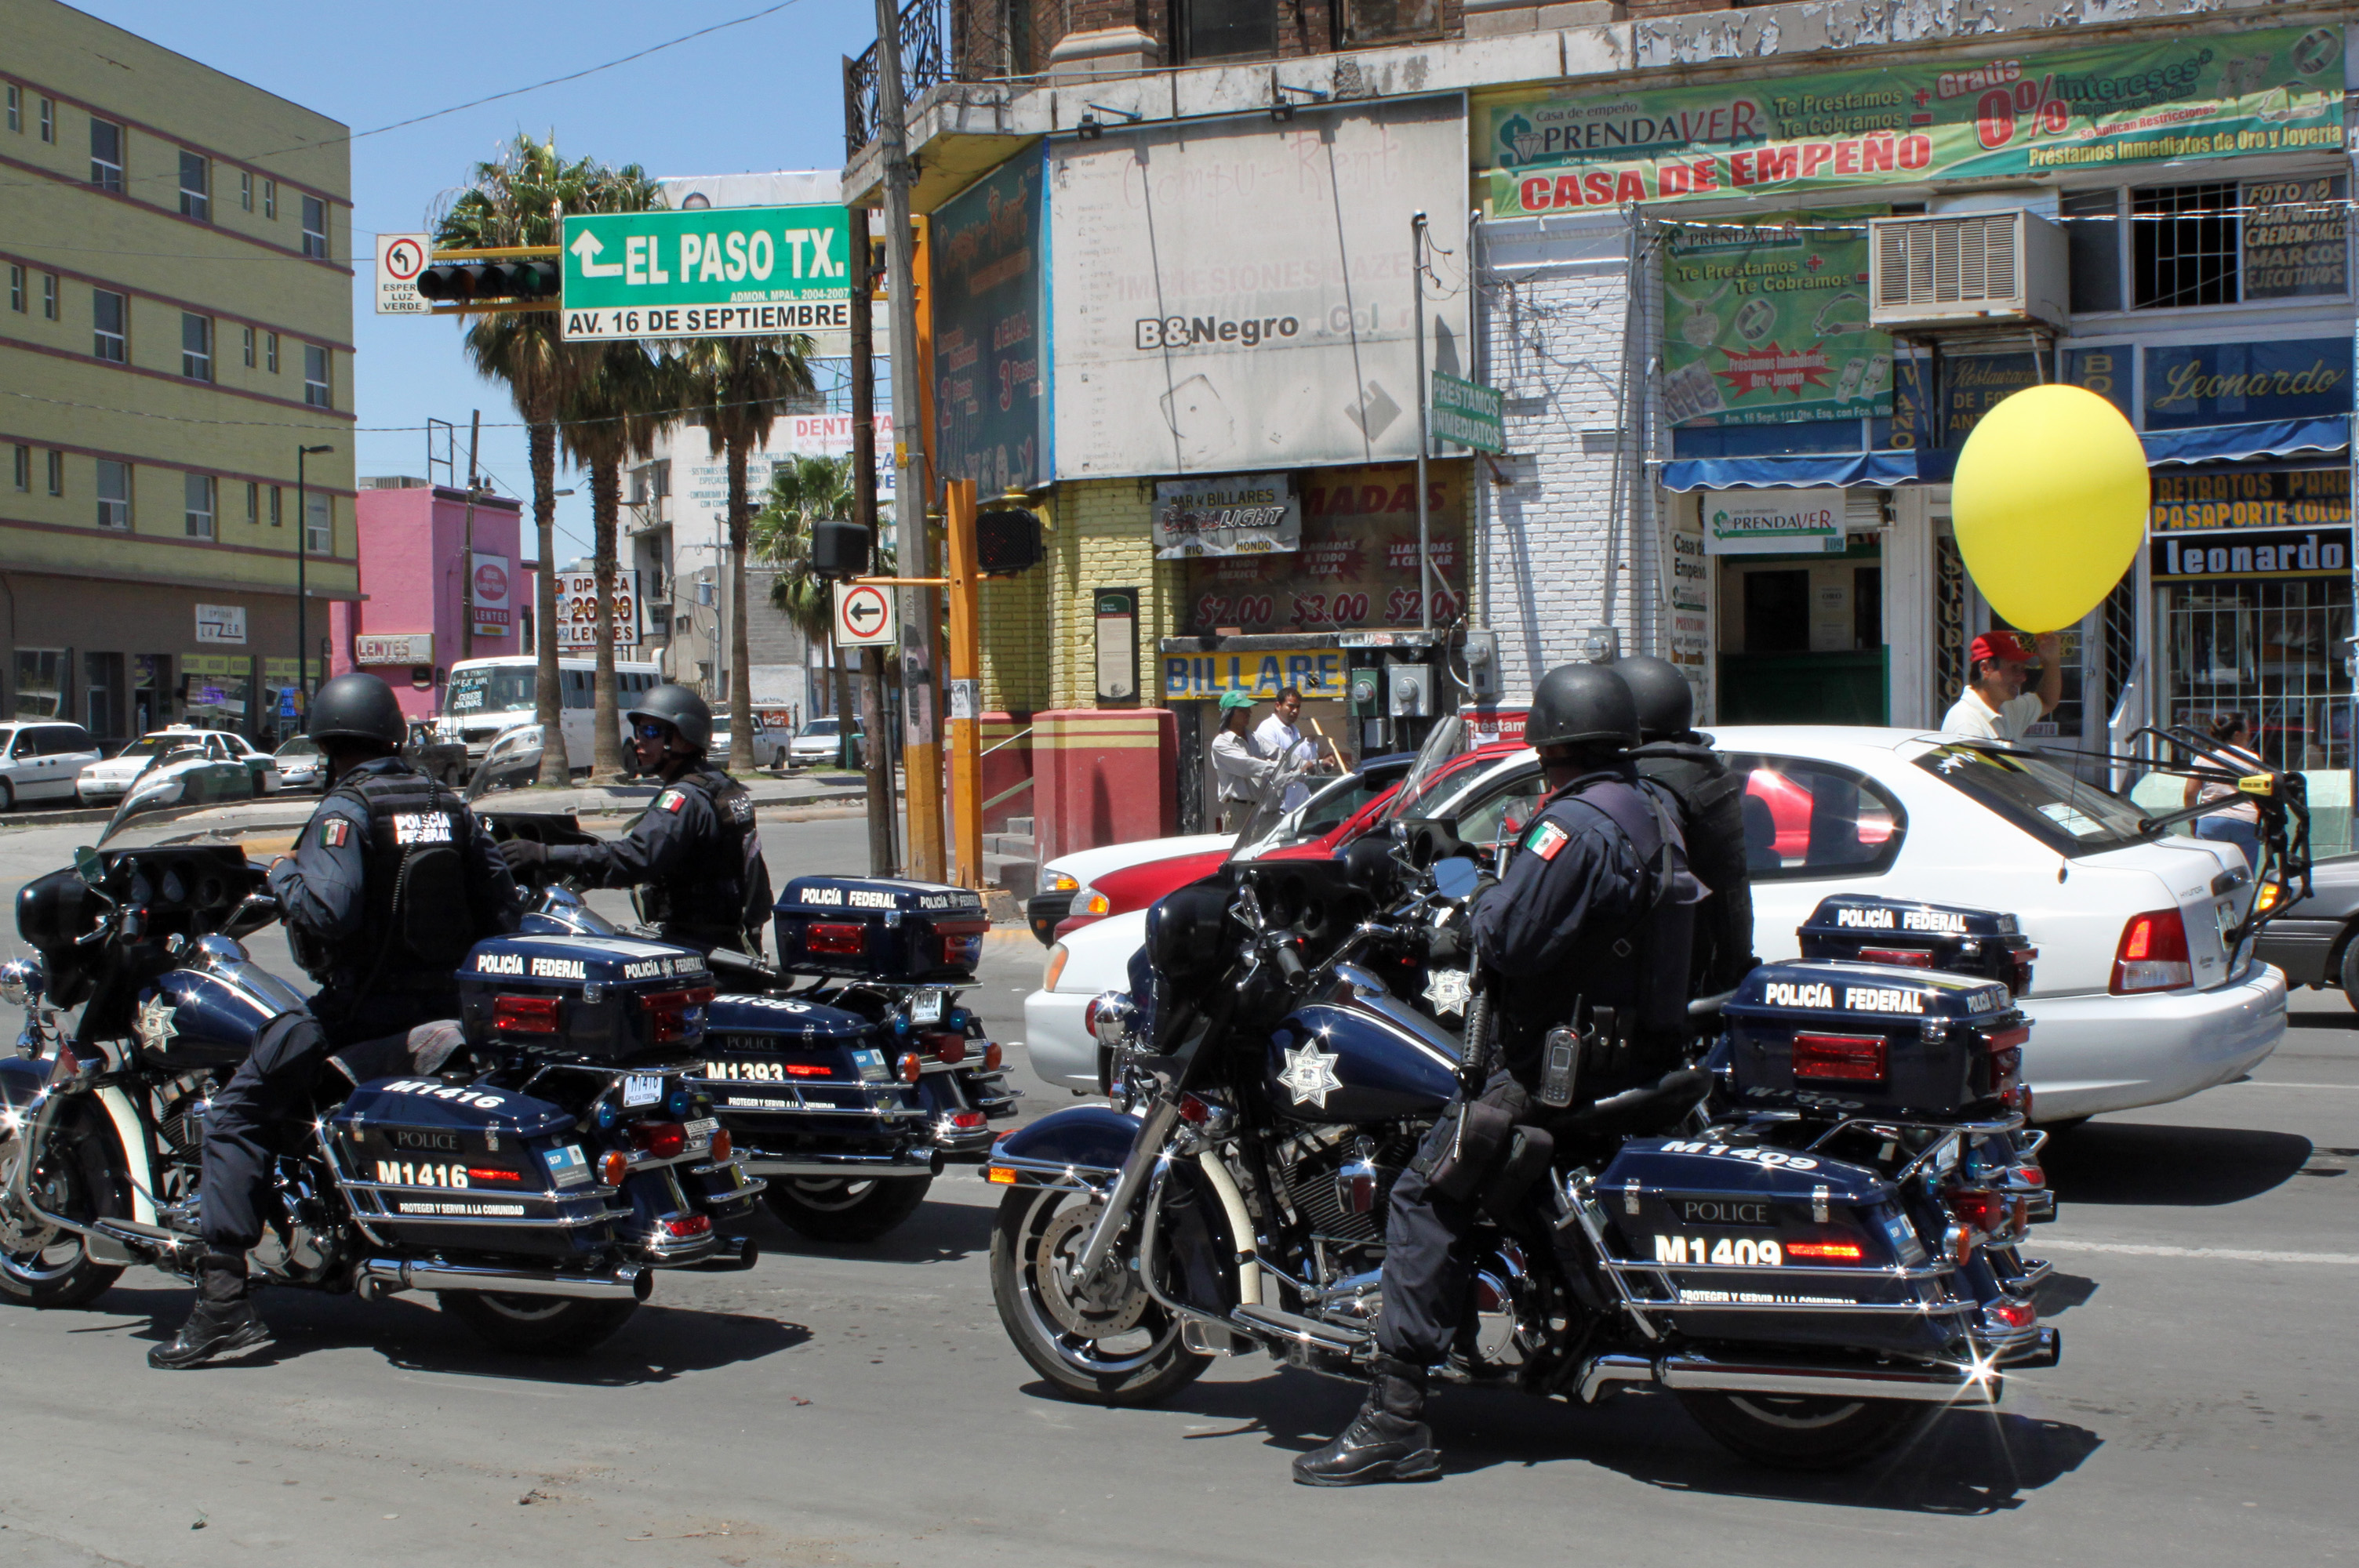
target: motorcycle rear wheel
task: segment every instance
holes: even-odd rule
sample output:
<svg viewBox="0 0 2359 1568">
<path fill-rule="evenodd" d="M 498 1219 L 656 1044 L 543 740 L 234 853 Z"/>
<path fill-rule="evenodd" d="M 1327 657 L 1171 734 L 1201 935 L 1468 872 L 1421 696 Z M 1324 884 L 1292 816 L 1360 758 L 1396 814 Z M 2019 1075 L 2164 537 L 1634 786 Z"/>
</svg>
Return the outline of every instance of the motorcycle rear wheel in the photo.
<svg viewBox="0 0 2359 1568">
<path fill-rule="evenodd" d="M 637 1301 L 592 1301 L 559 1297 L 464 1292 L 443 1292 L 440 1303 L 494 1347 L 524 1354 L 558 1357 L 582 1355 L 610 1338 L 636 1312 Z"/>
<path fill-rule="evenodd" d="M 83 1237 L 11 1211 L 5 1195 L 25 1149 L 20 1138 L 0 1139 L 0 1300 L 41 1310 L 78 1307 L 95 1299 L 112 1286 L 124 1271 L 121 1266 L 97 1264 L 91 1257 Z M 97 1216 L 86 1143 L 78 1139 L 52 1146 L 57 1152 L 53 1170 L 36 1173 L 31 1181 L 50 1211 L 83 1221 Z"/>
<path fill-rule="evenodd" d="M 773 1213 L 786 1225 L 810 1239 L 831 1243 L 863 1243 L 877 1239 L 907 1220 L 920 1206 L 933 1178 L 923 1176 L 864 1179 L 793 1177 L 771 1177 L 765 1196 Z"/>
<path fill-rule="evenodd" d="M 1745 1458 L 1768 1467 L 1797 1470 L 1825 1470 L 1847 1467 L 1899 1449 L 1939 1407 L 1917 1401 L 1681 1391 L 1678 1398 L 1690 1414 L 1714 1439 Z"/>
<path fill-rule="evenodd" d="M 1064 1206 L 1080 1195 L 1059 1190 L 1018 1187 L 1006 1195 L 995 1222 L 991 1250 L 994 1299 L 1004 1326 L 1018 1351 L 1061 1398 L 1117 1407 L 1155 1404 L 1203 1374 L 1213 1358 L 1189 1351 L 1180 1341 L 1179 1321 L 1148 1296 L 1122 1257 L 1113 1259 L 1121 1288 L 1108 1298 L 1076 1298 L 1049 1273 L 1071 1260 L 1100 1208 L 1094 1200 L 1071 1211 Z"/>
</svg>

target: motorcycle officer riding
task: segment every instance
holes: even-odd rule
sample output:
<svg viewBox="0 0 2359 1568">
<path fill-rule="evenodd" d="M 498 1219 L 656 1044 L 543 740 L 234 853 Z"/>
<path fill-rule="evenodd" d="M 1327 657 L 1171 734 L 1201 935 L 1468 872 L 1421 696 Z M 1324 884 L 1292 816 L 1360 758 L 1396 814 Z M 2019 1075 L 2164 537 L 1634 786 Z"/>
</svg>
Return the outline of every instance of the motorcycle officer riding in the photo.
<svg viewBox="0 0 2359 1568">
<path fill-rule="evenodd" d="M 1697 912 L 1690 989 L 1691 996 L 1714 995 L 1733 989 L 1759 963 L 1753 947 L 1753 914 L 1744 818 L 1745 778 L 1732 771 L 1706 737 L 1691 730 L 1692 687 L 1669 661 L 1644 654 L 1624 658 L 1611 666 L 1631 690 L 1637 712 L 1642 744 L 1632 754 L 1641 778 L 1666 790 L 1677 801 L 1689 866 L 1713 895 Z"/>
<path fill-rule="evenodd" d="M 1585 1099 L 1675 1066 L 1684 1043 L 1692 914 L 1701 888 L 1688 871 L 1674 808 L 1639 777 L 1628 756 L 1640 737 L 1631 690 L 1608 666 L 1579 663 L 1549 671 L 1537 686 L 1526 738 L 1538 750 L 1549 791 L 1497 882 L 1480 897 L 1472 914 L 1477 957 L 1490 993 L 1500 1065 L 1475 1102 L 1455 1101 L 1391 1190 L 1375 1373 L 1364 1404 L 1344 1433 L 1292 1465 L 1302 1485 L 1340 1486 L 1431 1477 L 1440 1461 L 1422 1415 L 1429 1368 L 1446 1359 L 1462 1315 L 1468 1279 L 1462 1249 L 1484 1176 L 1506 1154 L 1516 1124 L 1545 1126 L 1551 1109 L 1568 1107 L 1571 1087 L 1544 1073 L 1543 1043 L 1558 1024 L 1580 1030 L 1593 1061 L 1579 1087 Z"/>
<path fill-rule="evenodd" d="M 723 947 L 759 957 L 774 899 L 748 792 L 724 771 L 707 762 L 713 715 L 702 698 L 685 687 L 669 683 L 652 687 L 625 716 L 633 727 L 633 752 L 641 772 L 658 776 L 666 786 L 623 836 L 603 844 L 548 846 L 517 838 L 499 846 L 515 870 L 544 865 L 558 876 L 579 874 L 596 886 L 637 888 L 642 916 L 669 942 L 707 953 Z"/>
<path fill-rule="evenodd" d="M 176 1369 L 268 1343 L 270 1332 L 251 1301 L 245 1253 L 261 1239 L 279 1131 L 299 1115 L 327 1054 L 459 1015 L 456 969 L 476 940 L 516 928 L 522 902 L 506 866 L 460 797 L 399 758 L 406 721 L 393 690 L 375 676 L 353 673 L 329 681 L 311 698 L 306 731 L 327 757 L 328 792 L 288 853 L 274 860 L 267 876 L 298 963 L 321 985 L 306 1011 L 275 1020 L 206 1110 L 200 1230 L 203 1242 L 196 1307 L 172 1340 L 150 1351 L 151 1366 Z"/>
</svg>

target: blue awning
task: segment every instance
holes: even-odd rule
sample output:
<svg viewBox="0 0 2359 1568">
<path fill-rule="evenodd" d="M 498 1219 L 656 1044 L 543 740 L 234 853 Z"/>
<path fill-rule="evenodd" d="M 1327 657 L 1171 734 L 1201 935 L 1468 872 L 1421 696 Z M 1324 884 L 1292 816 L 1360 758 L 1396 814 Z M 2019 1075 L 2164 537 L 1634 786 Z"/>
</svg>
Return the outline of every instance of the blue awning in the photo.
<svg viewBox="0 0 2359 1568">
<path fill-rule="evenodd" d="M 2277 421 L 2147 432 L 2140 436 L 2150 464 L 2188 464 L 2283 457 L 2310 452 L 2332 453 L 2345 450 L 2350 443 L 2350 416 L 2329 416 Z"/>
<path fill-rule="evenodd" d="M 1920 482 L 1917 452 L 1895 451 L 1687 460 L 1665 463 L 1661 483 L 1677 493 L 1701 489 L 1851 487 L 1886 487 Z"/>
</svg>

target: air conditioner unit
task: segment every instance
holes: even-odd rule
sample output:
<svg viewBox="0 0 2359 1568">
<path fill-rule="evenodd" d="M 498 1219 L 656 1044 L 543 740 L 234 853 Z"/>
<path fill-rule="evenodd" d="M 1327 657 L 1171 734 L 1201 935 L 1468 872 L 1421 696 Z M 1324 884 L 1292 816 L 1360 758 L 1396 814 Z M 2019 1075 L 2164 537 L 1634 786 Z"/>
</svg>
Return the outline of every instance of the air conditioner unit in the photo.
<svg viewBox="0 0 2359 1568">
<path fill-rule="evenodd" d="M 2069 315 L 2067 243 L 2060 227 L 2020 210 L 1871 220 L 1871 325 L 1891 330 L 1984 327 L 2036 321 L 2060 326 Z"/>
</svg>

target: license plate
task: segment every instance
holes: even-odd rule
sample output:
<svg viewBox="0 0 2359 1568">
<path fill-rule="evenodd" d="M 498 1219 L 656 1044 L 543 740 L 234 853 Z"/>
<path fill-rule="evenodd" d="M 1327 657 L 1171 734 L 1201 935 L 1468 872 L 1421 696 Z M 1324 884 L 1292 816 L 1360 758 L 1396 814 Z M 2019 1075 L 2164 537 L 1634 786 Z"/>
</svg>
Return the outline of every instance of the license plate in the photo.
<svg viewBox="0 0 2359 1568">
<path fill-rule="evenodd" d="M 662 1098 L 662 1076 L 658 1074 L 628 1074 L 624 1076 L 622 1087 L 622 1103 L 625 1108 L 657 1104 Z"/>
<path fill-rule="evenodd" d="M 936 1024 L 941 1021 L 945 1005 L 946 992 L 939 988 L 924 988 L 913 992 L 910 1004 L 910 1022 L 919 1024 Z"/>
<path fill-rule="evenodd" d="M 718 1120 L 714 1118 L 705 1118 L 687 1121 L 683 1127 L 690 1145 L 701 1146 L 709 1143 L 718 1128 Z"/>
</svg>

